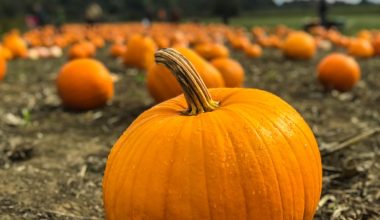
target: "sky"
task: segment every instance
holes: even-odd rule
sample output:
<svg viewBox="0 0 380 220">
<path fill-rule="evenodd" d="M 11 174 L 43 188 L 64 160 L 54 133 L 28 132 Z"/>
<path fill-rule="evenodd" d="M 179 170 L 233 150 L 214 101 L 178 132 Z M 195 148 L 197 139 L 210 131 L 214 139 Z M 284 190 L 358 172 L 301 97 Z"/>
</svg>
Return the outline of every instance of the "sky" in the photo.
<svg viewBox="0 0 380 220">
<path fill-rule="evenodd" d="M 327 0 L 328 3 L 343 2 L 349 4 L 357 4 L 362 2 L 362 0 Z M 273 2 L 277 5 L 283 5 L 285 3 L 289 3 L 294 1 L 296 0 L 273 0 Z M 374 3 L 376 4 L 380 4 L 380 0 L 365 0 L 368 2 Z M 307 0 L 301 0 L 304 1 L 309 1 Z"/>
</svg>

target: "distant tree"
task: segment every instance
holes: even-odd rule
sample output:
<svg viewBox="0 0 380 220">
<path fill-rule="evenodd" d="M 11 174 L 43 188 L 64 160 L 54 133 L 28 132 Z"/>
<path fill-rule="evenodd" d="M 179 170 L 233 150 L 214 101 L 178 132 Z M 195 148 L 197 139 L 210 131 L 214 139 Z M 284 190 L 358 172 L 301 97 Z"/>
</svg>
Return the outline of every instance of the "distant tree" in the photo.
<svg viewBox="0 0 380 220">
<path fill-rule="evenodd" d="M 238 15 L 240 10 L 240 0 L 216 0 L 214 10 L 215 14 L 221 16 L 223 23 L 228 24 L 231 17 Z"/>
</svg>

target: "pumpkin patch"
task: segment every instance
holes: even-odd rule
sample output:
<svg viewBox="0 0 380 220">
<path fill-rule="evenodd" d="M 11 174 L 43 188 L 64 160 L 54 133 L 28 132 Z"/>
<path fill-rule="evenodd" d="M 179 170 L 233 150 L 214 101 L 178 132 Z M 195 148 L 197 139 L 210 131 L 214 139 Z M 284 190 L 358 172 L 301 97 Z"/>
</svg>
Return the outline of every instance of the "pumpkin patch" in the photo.
<svg viewBox="0 0 380 220">
<path fill-rule="evenodd" d="M 158 219 L 199 219 L 318 220 L 379 219 L 378 197 L 380 125 L 379 105 L 380 83 L 378 79 L 380 68 L 380 28 L 375 1 L 351 1 L 355 6 L 346 5 L 347 0 L 337 2 L 329 1 L 151 1 L 114 0 L 50 2 L 46 0 L 32 1 L 16 1 L 2 0 L 0 7 L 0 219 Z"/>
</svg>

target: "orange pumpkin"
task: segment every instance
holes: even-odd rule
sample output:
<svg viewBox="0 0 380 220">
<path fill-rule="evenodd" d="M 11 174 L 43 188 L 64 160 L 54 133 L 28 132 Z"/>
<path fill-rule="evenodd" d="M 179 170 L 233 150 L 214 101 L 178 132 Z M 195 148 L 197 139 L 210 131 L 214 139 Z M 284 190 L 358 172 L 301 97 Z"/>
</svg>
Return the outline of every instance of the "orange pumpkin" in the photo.
<svg viewBox="0 0 380 220">
<path fill-rule="evenodd" d="M 217 58 L 221 58 L 228 57 L 229 55 L 229 51 L 227 47 L 221 44 L 213 43 L 203 43 L 205 44 L 200 44 L 195 47 L 194 49 L 199 55 L 208 60 L 211 60 Z"/>
<path fill-rule="evenodd" d="M 370 31 L 368 30 L 362 30 L 357 33 L 357 38 L 358 38 L 370 41 L 372 40 L 372 35 Z"/>
<path fill-rule="evenodd" d="M 251 44 L 249 39 L 247 38 L 249 37 L 243 36 L 232 36 L 234 37 L 230 38 L 230 42 L 233 48 L 239 50 L 245 50 L 243 49 Z"/>
<path fill-rule="evenodd" d="M 4 37 L 3 46 L 7 48 L 11 51 L 13 56 L 16 57 L 24 58 L 27 57 L 28 51 L 27 45 L 25 41 L 22 38 L 17 31 L 15 31 L 8 34 Z"/>
<path fill-rule="evenodd" d="M 92 43 L 88 42 L 81 42 L 76 44 L 75 44 L 70 48 L 68 53 L 70 58 L 70 59 L 87 58 L 94 56 L 96 52 L 96 48 L 95 47 Z"/>
<path fill-rule="evenodd" d="M 7 64 L 5 60 L 5 59 L 0 57 L 0 81 L 4 79 L 6 72 L 7 68 Z"/>
<path fill-rule="evenodd" d="M 91 42 L 96 48 L 100 48 L 104 47 L 105 43 L 103 39 L 100 37 L 94 37 L 90 40 Z"/>
<path fill-rule="evenodd" d="M 126 46 L 122 43 L 116 43 L 111 46 L 113 47 L 111 47 L 109 52 L 111 56 L 116 57 L 122 57 L 126 51 L 127 50 Z"/>
<path fill-rule="evenodd" d="M 374 54 L 374 49 L 369 41 L 364 39 L 355 39 L 351 41 L 348 47 L 348 54 L 353 56 L 355 57 L 364 58 L 368 58 L 373 56 Z"/>
<path fill-rule="evenodd" d="M 261 56 L 262 54 L 262 49 L 259 45 L 255 44 L 251 44 L 245 48 L 244 51 L 247 56 L 252 58 L 256 58 Z"/>
<path fill-rule="evenodd" d="M 147 74 L 146 81 L 147 79 L 147 87 L 149 92 L 156 102 L 161 102 L 174 97 L 182 93 L 179 83 L 177 82 L 175 78 L 166 67 L 160 64 L 156 64 L 151 68 L 150 68 Z M 223 87 L 225 83 L 221 74 L 216 68 L 201 57 L 192 50 L 188 48 L 180 47 L 176 49 L 182 53 L 185 57 L 191 61 L 199 73 L 208 88 L 212 88 Z"/>
<path fill-rule="evenodd" d="M 124 58 L 124 64 L 131 67 L 134 67 L 148 70 L 154 63 L 154 53 L 156 49 L 156 46 L 154 42 L 151 38 L 147 36 L 138 35 L 134 35 L 128 40 L 127 45 L 128 50 L 124 53 L 123 60 Z"/>
<path fill-rule="evenodd" d="M 380 36 L 376 38 L 372 41 L 372 45 L 374 50 L 374 54 L 376 55 L 380 55 Z"/>
<path fill-rule="evenodd" d="M 309 59 L 313 57 L 315 55 L 316 51 L 316 45 L 314 40 L 312 36 L 304 32 L 299 31 L 297 32 L 293 32 L 289 34 L 285 40 L 282 45 L 282 51 L 284 55 L 290 58 L 297 59 Z"/>
<path fill-rule="evenodd" d="M 170 43 L 170 42 L 169 38 L 162 36 L 156 36 L 155 35 L 154 40 L 158 48 L 165 48 L 169 47 Z"/>
<path fill-rule="evenodd" d="M 89 52 L 82 47 L 84 46 L 80 44 L 76 44 L 71 47 L 70 48 L 68 52 L 69 58 L 72 59 L 85 58 L 90 57 Z"/>
<path fill-rule="evenodd" d="M 83 48 L 87 51 L 89 57 L 95 56 L 96 52 L 96 47 L 92 42 L 88 41 L 83 41 L 79 44 L 81 44 Z"/>
<path fill-rule="evenodd" d="M 56 81 L 58 92 L 64 106 L 71 109 L 80 110 L 86 110 L 96 108 L 105 105 L 113 96 L 113 82 L 111 76 L 105 66 L 97 60 L 86 58 L 82 59 L 76 59 L 64 65 L 61 69 L 57 77 L 57 81 Z"/>
<path fill-rule="evenodd" d="M 228 88 L 207 89 L 195 69 L 184 57 L 169 48 L 156 53 L 157 62 L 165 64 L 177 77 L 185 94 L 157 105 L 141 114 L 122 135 L 113 147 L 109 155 L 103 180 L 103 198 L 107 220 L 132 219 L 302 219 L 312 219 L 320 198 L 322 182 L 322 172 L 321 159 L 316 140 L 310 128 L 297 111 L 280 98 L 268 92 L 256 89 Z"/>
<path fill-rule="evenodd" d="M 323 58 L 318 67 L 318 78 L 321 83 L 326 87 L 330 88 L 334 88 L 341 91 L 347 91 L 351 89 L 360 79 L 361 72 L 359 64 L 351 57 L 343 54 L 337 53 L 333 53 Z"/>
<path fill-rule="evenodd" d="M 11 60 L 13 57 L 13 55 L 11 51 L 7 48 L 0 45 L 0 58 L 2 58 L 6 60 Z"/>
<path fill-rule="evenodd" d="M 211 64 L 221 73 L 225 83 L 226 88 L 227 87 L 242 87 L 244 80 L 244 74 L 245 76 L 244 70 L 240 63 L 233 59 L 229 58 L 218 58 L 211 61 Z"/>
</svg>

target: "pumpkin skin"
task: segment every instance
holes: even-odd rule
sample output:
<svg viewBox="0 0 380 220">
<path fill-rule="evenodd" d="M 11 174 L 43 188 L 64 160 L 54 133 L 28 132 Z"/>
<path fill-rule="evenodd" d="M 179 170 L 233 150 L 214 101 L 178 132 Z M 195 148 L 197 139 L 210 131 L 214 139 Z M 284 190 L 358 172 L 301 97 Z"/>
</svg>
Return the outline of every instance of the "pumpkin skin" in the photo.
<svg viewBox="0 0 380 220">
<path fill-rule="evenodd" d="M 380 55 L 380 36 L 379 36 L 372 41 L 372 45 L 374 50 L 374 54 L 376 55 Z"/>
<path fill-rule="evenodd" d="M 18 32 L 12 32 L 5 36 L 3 44 L 3 46 L 7 48 L 11 51 L 13 56 L 16 57 L 23 58 L 27 57 L 28 50 L 26 42 L 20 37 Z"/>
<path fill-rule="evenodd" d="M 256 58 L 262 56 L 262 49 L 259 45 L 255 44 L 252 44 L 248 46 L 244 49 L 244 51 L 246 55 L 247 56 L 251 58 Z"/>
<path fill-rule="evenodd" d="M 289 34 L 285 40 L 282 45 L 282 51 L 285 56 L 290 58 L 297 59 L 309 59 L 313 57 L 315 55 L 316 51 L 316 45 L 314 40 L 312 36 L 304 32 L 298 31 L 300 32 L 293 32 Z"/>
<path fill-rule="evenodd" d="M 116 43 L 111 46 L 113 47 L 111 47 L 109 52 L 111 56 L 116 57 L 122 57 L 126 51 L 127 49 L 125 45 L 121 43 Z"/>
<path fill-rule="evenodd" d="M 321 83 L 326 87 L 331 87 L 336 89 L 340 91 L 347 91 L 351 89 L 360 79 L 361 72 L 359 64 L 351 57 L 343 54 L 337 53 L 332 53 L 321 60 L 318 66 L 318 78 Z"/>
<path fill-rule="evenodd" d="M 91 40 L 92 44 L 97 48 L 101 48 L 104 47 L 105 43 L 103 39 L 99 37 L 93 37 Z"/>
<path fill-rule="evenodd" d="M 88 42 L 79 42 L 81 43 L 74 44 L 69 50 L 68 54 L 70 59 L 89 58 L 95 55 L 96 51 L 96 49 L 94 45 L 92 43 Z"/>
<path fill-rule="evenodd" d="M 64 106 L 71 109 L 78 110 L 87 110 L 99 107 L 105 105 L 113 96 L 113 82 L 111 76 L 106 68 L 103 64 L 96 60 L 88 58 L 81 59 L 76 59 L 64 65 L 61 69 L 57 77 L 56 83 L 58 92 Z"/>
<path fill-rule="evenodd" d="M 312 219 L 320 197 L 322 181 L 321 161 L 317 144 L 312 132 L 301 116 L 288 104 L 275 95 L 261 90 L 234 88 L 209 89 L 212 98 L 220 102 L 219 107 L 209 112 L 200 113 L 189 116 L 182 112 L 188 106 L 183 95 L 157 105 L 141 114 L 121 136 L 112 149 L 107 162 L 103 183 L 103 197 L 106 215 L 106 219 L 112 220 L 125 219 L 299 219 L 308 220 Z"/>
<path fill-rule="evenodd" d="M 11 51 L 7 48 L 0 45 L 0 58 L 2 58 L 8 61 L 9 59 L 10 61 L 13 57 L 13 55 Z"/>
<path fill-rule="evenodd" d="M 229 57 L 229 52 L 228 48 L 221 44 L 211 43 L 203 43 L 205 44 L 200 44 L 195 47 L 194 50 L 197 53 L 204 58 L 208 60 L 211 60 L 217 58 Z"/>
<path fill-rule="evenodd" d="M 230 58 L 218 58 L 211 61 L 211 64 L 221 73 L 225 83 L 226 88 L 227 87 L 242 87 L 244 81 L 244 77 L 245 75 L 244 70 L 240 63 Z"/>
<path fill-rule="evenodd" d="M 0 81 L 4 79 L 6 72 L 7 68 L 7 64 L 4 58 L 0 57 Z"/>
<path fill-rule="evenodd" d="M 156 50 L 156 46 L 153 40 L 149 37 L 144 36 L 140 35 L 134 35 L 128 40 L 127 45 L 128 50 L 125 52 L 123 57 L 124 63 L 127 66 L 143 69 L 148 70 L 154 63 L 154 53 Z"/>
<path fill-rule="evenodd" d="M 348 54 L 353 56 L 355 57 L 364 58 L 368 58 L 373 56 L 374 54 L 374 49 L 369 41 L 364 39 L 355 39 L 351 41 L 348 47 Z"/>
<path fill-rule="evenodd" d="M 180 86 L 175 78 L 166 67 L 160 64 L 154 64 L 152 68 L 150 68 L 147 74 L 146 81 L 147 87 L 149 92 L 155 101 L 158 103 L 174 97 L 180 95 L 182 91 Z M 184 55 L 188 59 L 192 62 L 195 67 L 208 88 L 214 88 L 226 86 L 222 75 L 216 68 L 201 57 L 192 50 L 188 48 L 182 47 L 175 48 Z"/>
<path fill-rule="evenodd" d="M 169 38 L 162 36 L 155 36 L 154 38 L 154 42 L 155 42 L 158 48 L 165 48 L 169 47 L 170 43 L 170 42 Z"/>
</svg>

